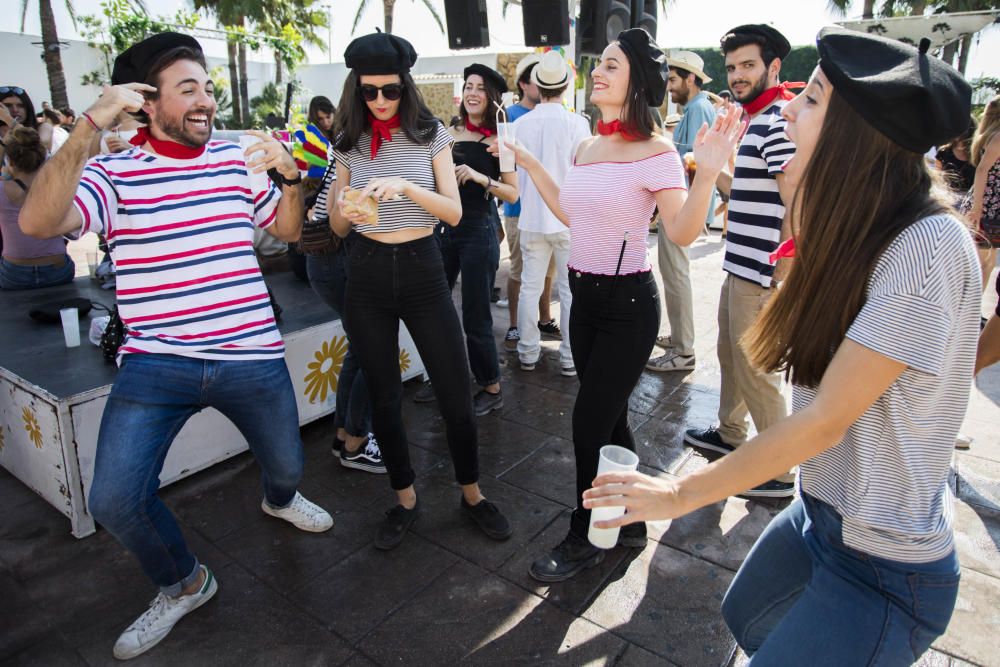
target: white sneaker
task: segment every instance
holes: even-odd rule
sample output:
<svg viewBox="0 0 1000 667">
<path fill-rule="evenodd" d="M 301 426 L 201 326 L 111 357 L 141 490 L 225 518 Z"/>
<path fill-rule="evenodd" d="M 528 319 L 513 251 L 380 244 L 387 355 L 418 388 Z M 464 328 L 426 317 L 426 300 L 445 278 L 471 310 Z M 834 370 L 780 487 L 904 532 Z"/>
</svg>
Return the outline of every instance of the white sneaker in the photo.
<svg viewBox="0 0 1000 667">
<path fill-rule="evenodd" d="M 113 653 L 114 657 L 120 660 L 131 659 L 153 648 L 167 636 L 177 622 L 187 614 L 204 604 L 214 596 L 218 589 L 217 581 L 211 571 L 205 566 L 201 564 L 201 570 L 204 574 L 205 580 L 201 588 L 194 593 L 178 597 L 170 597 L 161 592 L 151 603 L 148 609 L 133 622 L 119 637 L 114 646 Z"/>
<path fill-rule="evenodd" d="M 324 532 L 333 527 L 333 519 L 326 511 L 303 497 L 300 493 L 297 492 L 288 506 L 278 509 L 270 507 L 264 499 L 261 504 L 262 510 L 268 515 L 285 520 L 304 531 L 313 532 Z"/>
</svg>

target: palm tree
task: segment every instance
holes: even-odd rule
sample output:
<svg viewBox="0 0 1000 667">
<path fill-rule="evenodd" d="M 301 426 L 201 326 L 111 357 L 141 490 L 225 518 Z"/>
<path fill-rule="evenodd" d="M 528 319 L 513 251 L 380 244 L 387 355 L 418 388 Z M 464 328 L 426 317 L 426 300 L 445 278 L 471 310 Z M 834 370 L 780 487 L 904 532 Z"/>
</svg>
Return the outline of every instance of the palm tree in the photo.
<svg viewBox="0 0 1000 667">
<path fill-rule="evenodd" d="M 314 8 L 313 0 L 270 0 L 265 4 L 269 5 L 260 26 L 263 33 L 270 36 L 281 37 L 287 25 L 293 28 L 307 45 L 327 48 L 327 41 L 318 34 L 317 29 L 328 27 L 328 16 L 326 12 Z M 282 84 L 284 60 L 277 50 L 274 55 L 276 66 L 276 85 Z M 299 46 L 297 55 L 300 61 L 305 57 L 305 51 Z"/>
<path fill-rule="evenodd" d="M 392 33 L 393 23 L 393 16 L 394 10 L 397 0 L 382 0 L 384 19 L 384 31 L 387 33 Z M 424 6 L 430 11 L 438 26 L 442 34 L 446 31 L 440 15 L 431 0 L 421 0 Z M 369 0 L 360 0 L 352 25 L 351 34 L 354 34 L 360 22 L 362 16 L 369 3 Z"/>
<path fill-rule="evenodd" d="M 828 0 L 828 7 L 831 12 L 841 16 L 845 16 L 853 0 Z M 862 19 L 869 19 L 874 18 L 875 0 L 864 0 L 863 6 Z"/>
<path fill-rule="evenodd" d="M 53 12 L 50 0 L 39 0 L 39 7 L 42 38 L 43 56 L 47 72 L 50 90 L 51 102 L 54 108 L 60 109 L 69 106 L 64 72 L 61 59 L 60 44 Z M 24 32 L 28 8 L 30 0 L 21 0 L 21 22 L 20 31 Z M 75 27 L 76 23 L 76 16 L 71 0 L 65 0 L 66 7 Z"/>
<path fill-rule="evenodd" d="M 247 19 L 258 20 L 263 19 L 262 4 L 253 0 L 193 0 L 195 9 L 214 15 L 218 22 L 227 29 L 227 50 L 232 97 L 233 119 L 236 125 L 242 127 L 249 117 L 249 102 L 246 57 L 246 45 L 238 33 L 246 29 Z"/>
</svg>

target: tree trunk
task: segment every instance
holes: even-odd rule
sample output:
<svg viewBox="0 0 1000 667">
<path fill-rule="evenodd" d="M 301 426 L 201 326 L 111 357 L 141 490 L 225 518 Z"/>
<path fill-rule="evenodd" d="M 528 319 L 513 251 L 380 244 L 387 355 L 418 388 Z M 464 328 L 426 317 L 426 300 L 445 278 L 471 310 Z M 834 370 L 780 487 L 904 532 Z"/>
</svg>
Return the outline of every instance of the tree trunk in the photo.
<svg viewBox="0 0 1000 667">
<path fill-rule="evenodd" d="M 232 113 L 234 124 L 238 127 L 243 127 L 243 115 L 241 103 L 241 98 L 239 94 L 239 79 L 237 57 L 237 42 L 231 37 L 227 37 L 227 48 L 229 63 L 229 71 L 231 91 Z"/>
<path fill-rule="evenodd" d="M 864 0 L 863 14 L 862 17 L 864 19 L 870 19 L 874 18 L 874 10 L 875 0 Z"/>
<path fill-rule="evenodd" d="M 910 16 L 923 16 L 927 4 L 926 0 L 913 0 L 911 5 L 911 9 Z"/>
<path fill-rule="evenodd" d="M 238 55 L 240 74 L 239 88 L 238 92 L 240 96 L 242 105 L 244 112 L 244 126 L 250 122 L 251 114 L 248 92 L 248 79 L 246 49 L 245 44 L 241 41 L 238 45 Z"/>
<path fill-rule="evenodd" d="M 43 53 L 43 59 L 45 63 L 50 87 L 51 104 L 56 109 L 61 109 L 69 106 L 64 72 L 62 64 L 59 40 L 50 0 L 39 0 Z"/>
<path fill-rule="evenodd" d="M 275 51 L 274 55 L 276 68 L 275 81 L 276 86 L 280 87 L 283 81 L 283 63 L 281 58 L 279 52 Z"/>
<path fill-rule="evenodd" d="M 957 40 L 949 43 L 945 46 L 942 52 L 941 59 L 950 65 L 954 66 L 954 60 L 960 46 L 961 40 Z"/>
<path fill-rule="evenodd" d="M 393 17 L 394 7 L 396 0 L 383 0 L 384 16 L 384 29 L 386 33 L 392 33 L 393 23 Z"/>
<path fill-rule="evenodd" d="M 958 63 L 958 71 L 964 76 L 966 72 L 967 65 L 970 54 L 973 35 L 969 34 L 962 35 Z"/>
</svg>

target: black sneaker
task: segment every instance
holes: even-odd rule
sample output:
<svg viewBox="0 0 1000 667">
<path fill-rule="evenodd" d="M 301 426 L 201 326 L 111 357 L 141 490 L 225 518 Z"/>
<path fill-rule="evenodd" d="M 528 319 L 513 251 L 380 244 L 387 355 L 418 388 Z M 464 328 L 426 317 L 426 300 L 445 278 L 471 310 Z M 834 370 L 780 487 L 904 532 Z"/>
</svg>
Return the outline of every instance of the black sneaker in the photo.
<svg viewBox="0 0 1000 667">
<path fill-rule="evenodd" d="M 414 395 L 413 400 L 417 403 L 429 403 L 435 401 L 436 397 L 431 382 L 426 382 Z"/>
<path fill-rule="evenodd" d="M 501 293 L 501 289 L 498 287 L 493 287 L 491 290 L 490 303 L 497 303 L 500 299 Z"/>
<path fill-rule="evenodd" d="M 516 326 L 511 326 L 507 331 L 504 341 L 504 347 L 509 352 L 517 352 L 517 344 L 520 340 L 519 331 Z"/>
<path fill-rule="evenodd" d="M 583 570 L 600 564 L 605 559 L 605 550 L 595 547 L 585 538 L 581 537 L 570 531 L 564 540 L 551 551 L 533 562 L 529 569 L 529 573 L 532 578 L 542 582 L 560 582 L 571 578 Z"/>
<path fill-rule="evenodd" d="M 735 447 L 725 442 L 714 427 L 705 430 L 695 429 L 689 429 L 685 431 L 684 442 L 698 449 L 708 450 L 724 454 L 728 454 L 734 451 Z"/>
<path fill-rule="evenodd" d="M 332 452 L 334 455 L 338 455 L 344 445 L 345 441 L 335 436 L 334 440 L 332 444 Z"/>
<path fill-rule="evenodd" d="M 645 522 L 640 522 L 623 526 L 620 530 L 617 545 L 629 548 L 644 548 L 647 544 L 647 528 Z"/>
<path fill-rule="evenodd" d="M 494 410 L 502 409 L 503 405 L 503 401 L 502 392 L 490 393 L 484 389 L 476 393 L 473 399 L 474 409 L 476 416 L 483 416 Z"/>
<path fill-rule="evenodd" d="M 485 499 L 474 505 L 470 505 L 463 496 L 461 500 L 461 508 L 464 514 L 470 517 L 488 537 L 500 541 L 508 539 L 513 532 L 509 522 L 496 505 Z"/>
<path fill-rule="evenodd" d="M 771 480 L 737 495 L 750 498 L 785 498 L 792 497 L 795 492 L 795 487 L 794 482 L 783 482 L 775 480 Z"/>
<path fill-rule="evenodd" d="M 345 445 L 340 452 L 340 462 L 343 467 L 361 470 L 377 474 L 383 474 L 387 472 L 386 466 L 382 459 L 381 453 L 374 435 L 370 433 L 364 447 L 359 447 L 355 452 L 349 452 Z"/>
<path fill-rule="evenodd" d="M 419 511 L 419 503 L 411 509 L 407 509 L 400 504 L 385 512 L 386 518 L 379 526 L 377 530 L 374 545 L 378 550 L 390 550 L 399 546 L 403 540 L 407 531 L 417 518 Z"/>
<path fill-rule="evenodd" d="M 562 338 L 562 333 L 558 323 L 557 323 L 555 319 L 552 319 L 547 322 L 538 322 L 538 328 L 541 334 L 551 338 L 560 339 Z"/>
</svg>

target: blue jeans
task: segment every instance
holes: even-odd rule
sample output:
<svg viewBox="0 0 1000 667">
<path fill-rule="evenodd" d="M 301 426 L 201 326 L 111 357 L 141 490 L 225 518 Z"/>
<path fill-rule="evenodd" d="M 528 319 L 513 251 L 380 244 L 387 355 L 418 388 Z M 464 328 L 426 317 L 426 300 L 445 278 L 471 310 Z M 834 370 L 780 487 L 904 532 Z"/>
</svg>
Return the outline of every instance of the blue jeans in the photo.
<svg viewBox="0 0 1000 667">
<path fill-rule="evenodd" d="M 280 508 L 292 502 L 303 473 L 303 456 L 294 391 L 284 360 L 236 361 L 215 361 L 160 354 L 126 354 L 104 409 L 97 444 L 94 477 L 88 500 L 91 515 L 137 557 L 144 572 L 165 594 L 176 595 L 199 576 L 196 559 L 189 551 L 176 520 L 157 495 L 160 473 L 171 443 L 189 417 L 206 407 L 214 407 L 231 420 L 245 437 L 262 470 L 263 494 L 269 505 Z"/>
<path fill-rule="evenodd" d="M 367 435 L 371 430 L 371 415 L 367 384 L 352 346 L 348 340 L 348 347 L 338 378 L 334 423 L 336 428 L 344 428 L 349 435 L 359 437 Z M 347 279 L 347 260 L 349 249 L 349 241 L 353 243 L 353 237 L 349 236 L 336 252 L 320 255 L 306 255 L 306 267 L 310 284 L 317 295 L 343 319 Z"/>
<path fill-rule="evenodd" d="M 499 382 L 500 375 L 497 349 L 493 331 L 492 309 L 490 299 L 499 261 L 499 242 L 497 236 L 496 215 L 495 208 L 490 215 L 466 214 L 455 228 L 440 223 L 436 235 L 440 244 L 449 289 L 453 288 L 460 272 L 462 277 L 462 323 L 466 338 L 466 345 L 472 373 L 480 387 Z"/>
<path fill-rule="evenodd" d="M 40 288 L 65 284 L 72 282 L 75 274 L 75 263 L 66 255 L 64 265 L 57 267 L 52 265 L 38 266 L 29 266 L 13 264 L 4 259 L 0 258 L 0 289 L 11 290 L 19 290 Z"/>
<path fill-rule="evenodd" d="M 722 612 L 728 626 L 754 666 L 807 664 L 811 667 L 850 665 L 911 665 L 947 628 L 958 593 L 959 567 L 956 553 L 929 563 L 905 563 L 879 558 L 853 549 L 842 542 L 842 517 L 829 505 L 805 494 L 774 519 L 757 541 L 733 581 L 723 601 Z"/>
</svg>

